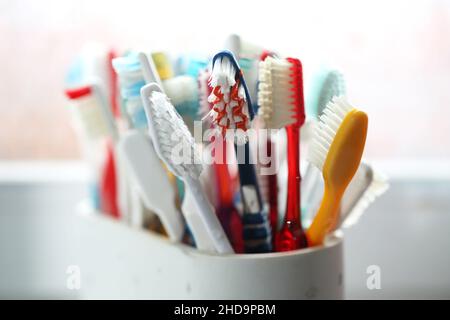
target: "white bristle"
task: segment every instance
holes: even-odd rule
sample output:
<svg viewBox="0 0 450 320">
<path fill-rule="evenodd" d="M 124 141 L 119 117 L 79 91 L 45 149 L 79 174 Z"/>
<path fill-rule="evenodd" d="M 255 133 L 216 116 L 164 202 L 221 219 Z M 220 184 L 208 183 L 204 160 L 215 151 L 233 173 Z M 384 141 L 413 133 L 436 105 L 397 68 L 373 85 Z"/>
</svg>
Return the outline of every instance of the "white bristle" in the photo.
<svg viewBox="0 0 450 320">
<path fill-rule="evenodd" d="M 73 100 L 72 100 L 74 105 L 73 110 L 77 119 L 78 125 L 82 128 L 88 139 L 93 140 L 103 137 L 107 136 L 109 132 L 108 124 L 106 120 L 99 101 L 95 97 L 94 95 L 90 94 L 90 95 Z"/>
<path fill-rule="evenodd" d="M 202 170 L 202 165 L 200 159 L 200 155 L 196 147 L 194 139 L 192 135 L 183 120 L 170 102 L 166 95 L 160 92 L 155 91 L 151 94 L 149 107 L 146 111 L 151 113 L 148 116 L 153 124 L 154 134 L 156 135 L 154 143 L 159 155 L 173 173 L 180 177 L 190 176 L 194 178 L 198 178 Z M 180 153 L 175 152 L 175 150 L 180 151 Z"/>
<path fill-rule="evenodd" d="M 208 86 L 208 80 L 210 76 L 208 71 L 204 70 L 199 72 L 198 80 L 199 94 L 199 114 L 200 118 L 202 118 L 206 117 L 209 112 L 210 112 L 211 106 L 208 100 L 209 89 Z"/>
<path fill-rule="evenodd" d="M 324 164 L 330 147 L 342 122 L 347 115 L 353 108 L 345 99 L 342 95 L 341 97 L 334 97 L 327 105 L 320 117 L 320 120 L 317 124 L 311 144 L 308 160 L 320 170 L 322 170 Z"/>
<path fill-rule="evenodd" d="M 258 104 L 259 105 L 258 114 L 262 117 L 267 128 L 276 129 L 282 128 L 288 125 L 295 123 L 296 119 L 295 108 L 292 93 L 294 89 L 291 77 L 291 63 L 287 60 L 268 57 L 265 60 L 260 62 L 259 69 L 259 79 Z"/>
</svg>

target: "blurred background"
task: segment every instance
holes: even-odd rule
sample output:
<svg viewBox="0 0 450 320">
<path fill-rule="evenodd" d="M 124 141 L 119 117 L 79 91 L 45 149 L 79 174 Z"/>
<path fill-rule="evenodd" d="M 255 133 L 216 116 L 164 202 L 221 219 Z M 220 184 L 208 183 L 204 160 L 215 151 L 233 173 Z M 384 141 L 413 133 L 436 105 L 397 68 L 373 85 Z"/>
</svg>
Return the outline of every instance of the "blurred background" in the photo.
<svg viewBox="0 0 450 320">
<path fill-rule="evenodd" d="M 208 1 L 113 1 L 0 0 L 0 120 L 0 297 L 73 297 L 72 293 L 65 291 L 66 266 L 70 264 L 71 224 L 75 205 L 85 196 L 85 171 L 80 162 L 80 154 L 63 93 L 64 79 L 69 65 L 87 42 L 100 42 L 119 51 L 137 47 L 170 53 L 212 53 L 222 46 L 227 34 L 236 33 L 248 40 L 302 60 L 306 76 L 324 64 L 338 68 L 345 76 L 349 101 L 368 112 L 370 121 L 365 158 L 390 178 L 391 189 L 372 206 L 358 224 L 345 233 L 346 294 L 348 298 L 450 298 L 450 195 L 450 21 L 450 2 L 443 0 L 415 1 L 270 1 L 248 2 L 230 0 L 224 6 Z M 381 266 L 382 290 L 368 290 L 366 286 L 366 267 L 373 264 Z"/>
</svg>

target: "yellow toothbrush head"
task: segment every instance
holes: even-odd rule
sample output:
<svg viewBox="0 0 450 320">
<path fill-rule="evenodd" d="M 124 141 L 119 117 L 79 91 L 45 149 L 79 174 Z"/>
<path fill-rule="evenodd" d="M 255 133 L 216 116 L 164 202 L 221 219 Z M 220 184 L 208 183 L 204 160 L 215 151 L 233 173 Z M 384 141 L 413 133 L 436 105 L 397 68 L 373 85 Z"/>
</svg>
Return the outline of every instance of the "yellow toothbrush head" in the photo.
<svg viewBox="0 0 450 320">
<path fill-rule="evenodd" d="M 317 245 L 322 243 L 327 233 L 333 230 L 338 220 L 339 207 L 342 196 L 344 192 L 357 170 L 360 163 L 366 139 L 368 123 L 368 118 L 365 113 L 354 108 L 342 97 L 335 97 L 327 106 L 322 114 L 312 143 L 310 155 L 310 162 L 320 169 L 323 175 L 325 188 L 321 205 L 310 227 L 307 232 L 308 240 L 310 245 Z"/>
</svg>

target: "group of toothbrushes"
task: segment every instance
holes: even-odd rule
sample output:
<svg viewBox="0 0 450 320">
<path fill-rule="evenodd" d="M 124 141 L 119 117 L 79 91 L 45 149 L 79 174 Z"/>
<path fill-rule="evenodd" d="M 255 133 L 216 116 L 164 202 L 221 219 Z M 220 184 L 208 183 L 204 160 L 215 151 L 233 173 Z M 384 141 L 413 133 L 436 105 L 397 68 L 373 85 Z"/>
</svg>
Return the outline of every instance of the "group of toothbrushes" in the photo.
<svg viewBox="0 0 450 320">
<path fill-rule="evenodd" d="M 166 54 L 160 53 L 129 52 L 119 57 L 98 48 L 72 66 L 66 85 L 66 95 L 72 103 L 72 109 L 85 156 L 91 168 L 92 206 L 98 211 L 108 214 L 137 228 L 146 228 L 165 235 L 172 241 L 190 244 L 203 251 L 220 254 L 280 252 L 321 245 L 334 230 L 354 222 L 368 204 L 385 189 L 385 184 L 366 162 L 361 162 L 367 132 L 368 118 L 365 113 L 351 106 L 345 98 L 345 88 L 341 74 L 334 70 L 323 70 L 316 78 L 305 109 L 302 65 L 299 59 L 280 56 L 271 51 L 249 45 L 233 34 L 226 42 L 227 49 L 216 54 L 210 59 L 185 57 L 177 61 L 175 70 Z M 262 175 L 265 164 L 255 163 L 249 129 L 256 129 L 257 136 L 263 128 L 286 133 L 287 145 L 284 149 L 278 135 L 261 135 L 258 143 L 266 145 L 269 159 L 287 163 L 287 181 L 282 181 L 275 171 Z M 213 129 L 209 142 L 214 148 L 201 148 L 201 141 L 195 141 L 193 132 L 200 120 L 207 129 Z M 308 131 L 312 126 L 313 130 L 311 141 L 301 143 L 300 133 Z M 203 164 L 204 152 L 211 152 L 212 165 Z M 307 152 L 307 161 L 300 161 L 300 144 Z M 85 66 L 99 65 L 102 72 Z"/>
</svg>

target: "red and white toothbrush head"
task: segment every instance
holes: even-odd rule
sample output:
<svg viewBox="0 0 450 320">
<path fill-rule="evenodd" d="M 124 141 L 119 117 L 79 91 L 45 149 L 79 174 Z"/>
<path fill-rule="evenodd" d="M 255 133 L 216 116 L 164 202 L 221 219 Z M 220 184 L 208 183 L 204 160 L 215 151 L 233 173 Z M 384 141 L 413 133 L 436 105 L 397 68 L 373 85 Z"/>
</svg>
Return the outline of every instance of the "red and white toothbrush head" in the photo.
<svg viewBox="0 0 450 320">
<path fill-rule="evenodd" d="M 305 120 L 305 113 L 303 91 L 303 87 L 302 66 L 300 60 L 293 58 L 280 59 L 269 56 L 260 62 L 259 73 L 259 83 L 258 100 L 259 106 L 258 113 L 263 119 L 267 128 L 276 129 L 282 128 L 294 124 L 298 127 L 302 126 Z"/>
<path fill-rule="evenodd" d="M 246 132 L 250 127 L 250 123 L 254 115 L 248 90 L 240 68 L 235 58 L 231 52 L 227 51 L 221 51 L 213 57 L 211 76 L 209 82 L 210 87 L 212 87 L 212 92 L 208 99 L 213 106 L 209 114 L 212 118 L 212 122 L 220 129 L 221 133 L 225 136 L 226 130 L 231 129 Z"/>
</svg>

